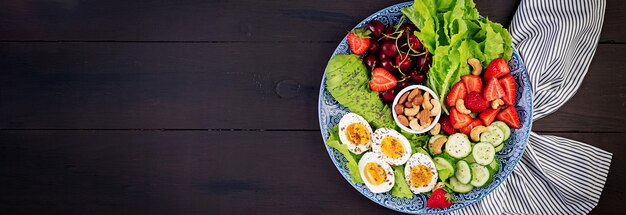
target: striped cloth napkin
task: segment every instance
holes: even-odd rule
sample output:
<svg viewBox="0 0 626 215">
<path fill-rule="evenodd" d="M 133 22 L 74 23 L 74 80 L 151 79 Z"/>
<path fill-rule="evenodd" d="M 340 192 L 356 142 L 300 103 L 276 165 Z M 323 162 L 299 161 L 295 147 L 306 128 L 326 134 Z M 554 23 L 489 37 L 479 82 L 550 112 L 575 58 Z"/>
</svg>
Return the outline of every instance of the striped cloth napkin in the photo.
<svg viewBox="0 0 626 215">
<path fill-rule="evenodd" d="M 595 52 L 603 23 L 606 1 L 602 0 L 522 0 L 509 28 L 514 44 L 518 50 L 528 70 L 532 84 L 533 100 L 533 120 L 538 120 L 555 111 L 574 95 L 581 84 Z M 585 214 L 590 212 L 598 203 L 609 170 L 612 154 L 608 152 L 584 143 L 559 137 L 539 134 L 531 132 L 525 152 L 512 174 L 493 192 L 482 200 L 452 214 Z"/>
</svg>

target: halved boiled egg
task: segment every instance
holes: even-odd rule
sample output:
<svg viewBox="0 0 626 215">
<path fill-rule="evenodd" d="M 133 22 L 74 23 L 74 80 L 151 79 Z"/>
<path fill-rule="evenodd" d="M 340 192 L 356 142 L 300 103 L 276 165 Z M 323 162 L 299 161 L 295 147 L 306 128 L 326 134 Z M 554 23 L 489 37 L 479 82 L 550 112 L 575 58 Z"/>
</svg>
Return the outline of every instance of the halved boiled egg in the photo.
<svg viewBox="0 0 626 215">
<path fill-rule="evenodd" d="M 405 178 L 409 186 L 411 191 L 416 194 L 422 193 L 426 192 L 431 191 L 436 184 L 438 177 L 438 173 L 435 167 L 435 165 L 432 159 L 426 155 L 421 153 L 414 153 L 410 158 L 407 163 L 405 167 Z"/>
<path fill-rule="evenodd" d="M 366 120 L 362 117 L 354 113 L 348 113 L 342 117 L 339 123 L 339 137 L 342 143 L 347 145 L 348 150 L 356 154 L 360 154 L 366 151 L 370 148 L 372 141 L 372 129 Z"/>
<path fill-rule="evenodd" d="M 410 156 L 412 152 L 410 144 L 407 138 L 406 138 L 398 132 L 392 129 L 388 128 L 380 128 L 375 131 L 373 135 L 373 143 L 372 148 L 374 152 L 380 153 L 385 161 L 391 165 L 397 166 L 406 163 Z"/>
<path fill-rule="evenodd" d="M 373 152 L 366 152 L 359 161 L 358 166 L 361 177 L 368 188 L 374 193 L 380 193 L 387 192 L 391 190 L 395 183 L 395 175 L 391 166 L 384 161 L 381 154 Z"/>
</svg>

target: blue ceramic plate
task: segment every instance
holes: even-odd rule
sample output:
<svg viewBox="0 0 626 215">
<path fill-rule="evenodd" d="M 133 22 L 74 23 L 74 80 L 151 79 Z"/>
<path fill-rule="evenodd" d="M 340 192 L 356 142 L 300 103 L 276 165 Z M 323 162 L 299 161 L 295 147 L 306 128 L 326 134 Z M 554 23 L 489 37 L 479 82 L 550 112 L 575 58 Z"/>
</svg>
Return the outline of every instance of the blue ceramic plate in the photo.
<svg viewBox="0 0 626 215">
<path fill-rule="evenodd" d="M 490 184 L 482 188 L 475 188 L 472 192 L 465 194 L 454 194 L 457 201 L 448 208 L 442 209 L 433 209 L 426 207 L 427 196 L 423 194 L 417 194 L 410 198 L 397 198 L 388 193 L 374 194 L 363 184 L 355 184 L 350 179 L 349 171 L 346 165 L 346 160 L 342 154 L 329 146 L 325 145 L 331 159 L 341 174 L 352 186 L 366 197 L 383 206 L 396 211 L 414 214 L 433 214 L 450 212 L 463 208 L 480 200 L 486 196 L 500 185 L 513 170 L 523 154 L 529 135 L 532 120 L 531 86 L 528 74 L 518 53 L 515 49 L 509 64 L 512 73 L 515 78 L 517 87 L 516 106 L 522 127 L 518 129 L 512 129 L 512 135 L 505 143 L 504 149 L 495 156 L 501 162 L 501 167 Z M 320 88 L 318 112 L 321 132 L 324 140 L 328 138 L 330 129 L 337 124 L 343 115 L 351 111 L 338 103 L 327 90 L 324 75 Z M 412 6 L 412 1 L 391 6 L 375 13 L 359 23 L 356 27 L 363 27 L 371 20 L 379 20 L 388 27 L 398 22 L 402 15 L 401 8 Z M 337 54 L 348 54 L 350 51 L 345 37 L 334 52 L 333 56 Z"/>
</svg>

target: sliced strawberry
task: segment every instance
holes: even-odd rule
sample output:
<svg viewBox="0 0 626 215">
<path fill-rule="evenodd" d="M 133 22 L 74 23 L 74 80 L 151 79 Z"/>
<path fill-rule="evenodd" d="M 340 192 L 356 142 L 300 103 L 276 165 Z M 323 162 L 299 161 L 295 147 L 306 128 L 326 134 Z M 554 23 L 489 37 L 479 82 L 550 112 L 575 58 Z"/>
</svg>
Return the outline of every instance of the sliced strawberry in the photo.
<svg viewBox="0 0 626 215">
<path fill-rule="evenodd" d="M 474 113 L 478 113 L 482 112 L 489 107 L 489 102 L 484 99 L 482 95 L 478 92 L 471 92 L 465 97 L 464 102 L 465 106 L 472 112 Z"/>
<path fill-rule="evenodd" d="M 499 82 L 505 92 L 505 96 L 502 99 L 506 105 L 510 106 L 514 105 L 515 100 L 516 96 L 516 88 L 515 81 L 513 76 L 509 74 L 500 79 Z"/>
<path fill-rule="evenodd" d="M 451 117 L 443 115 L 445 116 L 442 116 L 439 122 L 441 124 L 441 128 L 449 135 L 456 133 L 456 129 L 453 127 L 451 121 L 450 123 L 450 118 Z"/>
<path fill-rule="evenodd" d="M 446 100 L 447 105 L 450 106 L 455 106 L 457 100 L 462 99 L 464 99 L 467 93 L 467 90 L 462 82 L 457 82 L 452 88 L 448 94 Z"/>
<path fill-rule="evenodd" d="M 369 83 L 370 89 L 377 92 L 382 92 L 390 89 L 396 86 L 397 82 L 396 78 L 388 71 L 383 68 L 375 68 L 372 72 L 372 79 Z"/>
<path fill-rule="evenodd" d="M 505 92 L 504 90 L 495 77 L 492 77 L 487 83 L 485 90 L 483 93 L 485 100 L 490 101 L 495 100 L 501 98 L 505 96 Z"/>
<path fill-rule="evenodd" d="M 357 28 L 348 34 L 347 39 L 348 45 L 350 46 L 351 50 L 354 54 L 359 55 L 363 54 L 368 48 L 370 44 L 370 38 L 369 34 L 372 32 L 363 28 Z"/>
<path fill-rule="evenodd" d="M 483 123 L 483 125 L 488 126 L 494 121 L 500 109 L 495 109 L 489 108 L 478 115 L 480 119 Z"/>
<path fill-rule="evenodd" d="M 482 80 L 479 76 L 473 75 L 466 75 L 461 77 L 462 82 L 464 83 L 468 93 L 475 92 L 481 93 L 482 91 Z"/>
<path fill-rule="evenodd" d="M 502 121 L 508 125 L 513 128 L 520 128 L 520 123 L 518 115 L 516 110 L 513 106 L 509 106 L 506 108 L 498 114 L 496 118 L 501 121 Z"/>
<path fill-rule="evenodd" d="M 461 113 L 456 110 L 456 108 L 451 108 L 450 113 L 450 120 L 453 126 L 453 128 L 458 129 L 460 129 L 469 125 L 472 121 L 472 119 L 470 115 Z"/>
<path fill-rule="evenodd" d="M 485 72 L 484 76 L 484 80 L 489 80 L 493 77 L 498 78 L 500 78 L 510 73 L 510 69 L 507 63 L 504 59 L 500 58 L 496 58 L 489 64 Z"/>
<path fill-rule="evenodd" d="M 464 127 L 459 130 L 460 132 L 465 134 L 469 136 L 472 129 L 478 126 L 484 125 L 480 119 L 472 119 L 472 121 L 468 126 Z"/>
</svg>

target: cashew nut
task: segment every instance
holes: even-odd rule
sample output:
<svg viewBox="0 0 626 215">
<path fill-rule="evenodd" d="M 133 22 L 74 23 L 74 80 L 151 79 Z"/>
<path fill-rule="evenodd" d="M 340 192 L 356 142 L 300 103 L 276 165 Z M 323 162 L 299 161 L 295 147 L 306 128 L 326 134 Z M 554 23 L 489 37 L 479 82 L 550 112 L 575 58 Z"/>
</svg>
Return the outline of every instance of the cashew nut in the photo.
<svg viewBox="0 0 626 215">
<path fill-rule="evenodd" d="M 441 127 L 442 126 L 438 123 L 436 123 L 434 127 L 430 130 L 430 134 L 433 135 L 438 135 L 440 131 Z"/>
<path fill-rule="evenodd" d="M 416 96 L 422 93 L 421 92 L 418 88 L 417 88 L 413 90 L 409 93 L 408 97 L 408 101 L 413 101 L 413 100 L 415 97 Z"/>
<path fill-rule="evenodd" d="M 472 74 L 478 76 L 482 73 L 482 69 L 483 69 L 481 62 L 478 59 L 474 58 L 469 58 L 467 62 L 471 65 L 473 69 Z"/>
<path fill-rule="evenodd" d="M 434 99 L 431 99 L 430 103 L 431 102 L 433 106 L 433 107 L 431 111 L 430 116 L 437 116 L 441 111 L 441 106 L 438 100 Z"/>
<path fill-rule="evenodd" d="M 443 136 L 442 136 L 433 141 L 432 147 L 433 145 L 433 150 L 434 154 L 441 154 L 442 152 L 443 145 L 448 141 L 447 137 Z"/>
<path fill-rule="evenodd" d="M 404 112 L 404 108 L 402 104 L 396 104 L 394 107 L 394 111 L 395 111 L 397 115 L 402 115 Z"/>
<path fill-rule="evenodd" d="M 432 121 L 431 120 L 430 115 L 430 111 L 426 109 L 422 111 L 421 111 L 419 115 L 419 121 L 422 126 L 425 127 L 430 125 Z"/>
<path fill-rule="evenodd" d="M 416 118 L 413 116 L 408 116 L 408 120 L 411 121 Z"/>
<path fill-rule="evenodd" d="M 409 126 L 411 129 L 417 131 L 422 130 L 423 127 L 418 123 L 418 119 L 414 119 L 410 121 Z"/>
<path fill-rule="evenodd" d="M 424 108 L 424 109 L 428 110 L 432 110 L 433 106 L 433 103 L 432 105 L 431 100 L 429 92 L 426 92 L 424 95 L 424 103 L 423 101 L 422 105 Z"/>
<path fill-rule="evenodd" d="M 407 116 L 402 115 L 398 115 L 398 120 L 400 123 L 401 124 L 405 126 L 409 126 L 409 120 L 405 117 Z"/>
<path fill-rule="evenodd" d="M 463 99 L 459 99 L 459 101 L 458 99 L 455 105 L 456 110 L 464 114 L 469 114 L 472 112 L 466 108 L 464 104 L 464 100 Z"/>
<path fill-rule="evenodd" d="M 497 100 L 493 100 L 491 103 L 492 110 L 493 109 L 497 109 L 502 105 L 504 105 L 504 101 L 501 99 L 495 99 Z"/>
<path fill-rule="evenodd" d="M 437 182 L 436 184 L 431 191 L 433 192 L 438 189 L 443 189 L 445 186 L 446 185 L 442 182 Z"/>
<path fill-rule="evenodd" d="M 407 93 L 405 93 L 399 98 L 398 103 L 398 104 L 402 104 L 405 103 L 406 100 L 409 94 Z"/>
<path fill-rule="evenodd" d="M 416 106 L 412 108 L 404 108 L 404 115 L 409 116 L 414 116 L 418 114 L 420 109 L 420 106 Z"/>
<path fill-rule="evenodd" d="M 413 99 L 412 102 L 414 106 L 419 106 L 423 103 L 424 99 L 424 97 L 420 94 L 416 95 Z"/>
<path fill-rule="evenodd" d="M 470 133 L 470 138 L 471 136 L 472 141 L 476 142 L 480 141 L 480 134 L 488 130 L 487 129 L 485 126 L 477 126 L 472 129 Z"/>
</svg>

